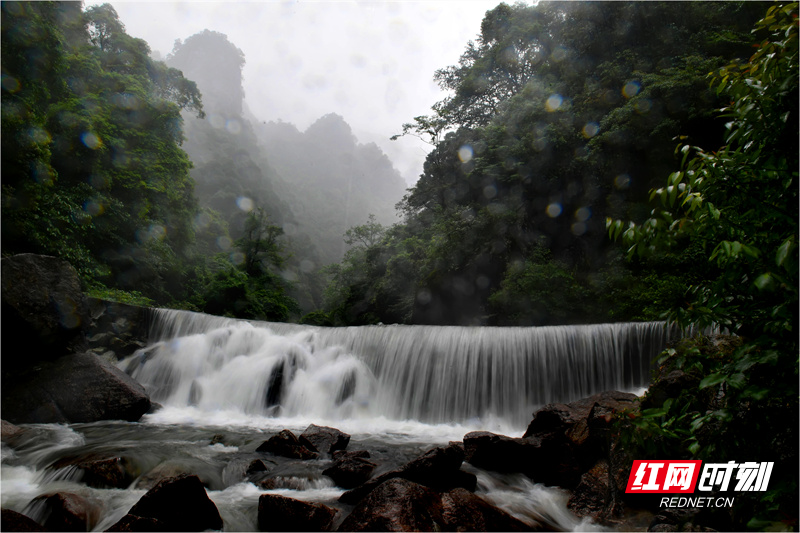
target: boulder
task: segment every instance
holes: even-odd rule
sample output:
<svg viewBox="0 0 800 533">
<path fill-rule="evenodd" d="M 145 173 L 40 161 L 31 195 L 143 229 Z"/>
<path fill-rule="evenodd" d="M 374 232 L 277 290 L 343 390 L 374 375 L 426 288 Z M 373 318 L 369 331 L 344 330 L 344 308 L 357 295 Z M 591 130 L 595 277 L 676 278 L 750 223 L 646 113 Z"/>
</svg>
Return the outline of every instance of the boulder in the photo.
<svg viewBox="0 0 800 533">
<path fill-rule="evenodd" d="M 0 420 L 0 441 L 13 446 L 20 436 L 24 434 L 25 430 L 5 420 Z"/>
<path fill-rule="evenodd" d="M 54 359 L 67 353 L 86 350 L 84 331 L 89 322 L 88 306 L 76 271 L 67 261 L 53 257 L 30 254 L 20 254 L 0 260 L 3 328 L 7 332 L 14 332 L 3 336 L 1 348 L 3 372 L 17 371 L 42 360 Z M 24 357 L 19 354 L 18 339 L 25 339 L 26 347 Z"/>
<path fill-rule="evenodd" d="M 358 452 L 351 453 L 347 452 L 338 452 L 333 464 L 322 472 L 322 474 L 332 478 L 337 486 L 347 489 L 351 489 L 360 485 L 368 481 L 377 465 L 365 458 Z"/>
<path fill-rule="evenodd" d="M 342 494 L 339 499 L 340 502 L 353 504 L 359 502 L 377 487 L 391 479 L 400 478 L 412 481 L 426 486 L 436 490 L 444 491 L 459 487 L 474 491 L 477 484 L 477 476 L 460 469 L 464 456 L 464 450 L 458 445 L 451 444 L 446 447 L 433 448 L 419 457 L 411 461 L 399 469 L 387 472 L 357 487 Z"/>
<path fill-rule="evenodd" d="M 602 459 L 592 468 L 581 476 L 580 480 L 569 498 L 567 507 L 578 516 L 591 518 L 597 522 L 601 522 L 613 513 L 612 505 L 613 493 L 608 460 Z"/>
<path fill-rule="evenodd" d="M 329 455 L 338 450 L 345 450 L 349 443 L 351 436 L 337 429 L 329 427 L 319 426 L 312 424 L 299 436 L 299 442 L 307 448 L 312 451 L 318 452 L 322 454 Z"/>
<path fill-rule="evenodd" d="M 131 485 L 135 478 L 131 466 L 125 457 L 107 457 L 90 454 L 82 456 L 65 457 L 52 464 L 51 468 L 58 470 L 63 468 L 74 467 L 82 472 L 81 481 L 88 486 L 98 488 L 117 488 L 124 489 Z"/>
<path fill-rule="evenodd" d="M 318 454 L 300 443 L 298 438 L 290 431 L 285 429 L 272 437 L 260 445 L 256 450 L 258 452 L 265 452 L 284 457 L 304 460 L 317 458 Z"/>
<path fill-rule="evenodd" d="M 105 531 L 114 532 L 160 532 L 169 530 L 167 526 L 162 522 L 155 519 L 128 514 Z"/>
<path fill-rule="evenodd" d="M 483 431 L 469 432 L 464 438 L 465 460 L 471 464 L 477 467 L 502 473 L 513 473 L 517 472 L 528 473 L 533 471 L 533 463 L 539 459 L 539 442 L 533 439 L 515 438 Z"/>
<path fill-rule="evenodd" d="M 610 433 L 615 415 L 623 410 L 634 411 L 639 410 L 639 398 L 633 394 L 615 391 L 607 391 L 566 404 L 549 404 L 535 413 L 535 415 L 522 439 L 533 443 L 536 450 L 528 464 L 529 468 L 523 472 L 537 482 L 569 488 L 577 487 L 582 474 L 594 466 L 600 459 L 608 456 L 611 438 Z"/>
<path fill-rule="evenodd" d="M 63 356 L 53 362 L 42 362 L 28 372 L 17 376 L 13 383 L 4 384 L 2 394 L 3 416 L 13 423 L 79 423 L 115 419 L 136 421 L 150 409 L 150 401 L 142 386 L 116 367 L 90 353 Z"/>
<path fill-rule="evenodd" d="M 43 532 L 47 530 L 35 521 L 27 516 L 15 511 L 8 509 L 2 509 L 0 521 L 0 530 L 8 532 Z"/>
<path fill-rule="evenodd" d="M 431 489 L 416 483 L 399 478 L 389 480 L 377 487 L 355 507 L 348 517 L 340 525 L 338 531 L 438 531 L 447 530 L 446 523 L 443 514 L 441 496 Z"/>
<path fill-rule="evenodd" d="M 459 488 L 443 493 L 437 492 L 430 488 L 406 479 L 396 478 L 382 483 L 357 505 L 339 527 L 339 531 L 530 531 L 531 527 L 465 489 Z"/>
<path fill-rule="evenodd" d="M 128 515 L 156 520 L 159 526 L 163 526 L 163 531 L 189 531 L 220 530 L 224 525 L 216 506 L 209 498 L 199 478 L 193 475 L 181 475 L 177 477 L 162 479 L 151 489 L 129 510 Z M 134 518 L 122 518 L 130 523 Z M 113 528 L 123 526 L 118 522 Z"/>
<path fill-rule="evenodd" d="M 43 517 L 43 526 L 49 531 L 80 532 L 91 531 L 98 521 L 101 513 L 101 505 L 97 502 L 76 494 L 61 492 L 39 496 L 31 502 L 31 508 L 39 508 L 40 512 Z"/>
<path fill-rule="evenodd" d="M 153 317 L 153 310 L 149 308 L 94 298 L 88 298 L 88 302 L 91 322 L 87 330 L 87 338 L 90 350 L 98 354 L 111 352 L 115 360 L 120 360 L 147 346 L 149 338 L 149 327 Z"/>
<path fill-rule="evenodd" d="M 442 512 L 448 531 L 531 531 L 531 527 L 502 510 L 492 505 L 473 493 L 463 488 L 457 488 L 442 495 Z"/>
<path fill-rule="evenodd" d="M 292 531 L 331 531 L 337 511 L 322 504 L 302 501 L 278 495 L 264 494 L 259 497 L 258 512 L 258 526 L 261 531 L 287 532 Z"/>
</svg>

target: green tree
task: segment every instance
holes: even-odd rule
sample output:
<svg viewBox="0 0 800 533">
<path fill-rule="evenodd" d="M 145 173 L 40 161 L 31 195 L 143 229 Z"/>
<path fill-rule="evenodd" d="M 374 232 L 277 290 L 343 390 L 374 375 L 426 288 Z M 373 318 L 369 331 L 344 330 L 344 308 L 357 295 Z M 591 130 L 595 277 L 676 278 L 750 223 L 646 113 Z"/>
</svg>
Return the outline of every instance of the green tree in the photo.
<svg viewBox="0 0 800 533">
<path fill-rule="evenodd" d="M 679 324 L 718 325 L 739 336 L 732 348 L 684 346 L 666 353 L 667 362 L 694 374 L 700 380 L 698 388 L 665 401 L 633 421 L 640 442 L 658 443 L 678 453 L 721 462 L 747 456 L 774 457 L 777 462 L 768 493 L 743 496 L 752 506 L 738 505 L 735 513 L 741 527 L 780 529 L 797 524 L 798 308 L 798 31 L 798 3 L 774 4 L 756 25 L 755 33 L 763 38 L 748 62 L 731 64 L 713 73 L 712 87 L 729 99 L 720 116 L 727 120 L 725 144 L 714 151 L 682 143 L 676 151 L 684 157 L 681 169 L 669 175 L 666 183 L 651 194 L 660 204 L 642 224 L 608 221 L 609 234 L 626 242 L 629 255 L 645 255 L 693 246 L 702 251 L 702 258 L 715 275 L 694 283 L 669 315 Z M 712 409 L 698 409 L 697 399 L 709 396 L 716 399 Z"/>
</svg>

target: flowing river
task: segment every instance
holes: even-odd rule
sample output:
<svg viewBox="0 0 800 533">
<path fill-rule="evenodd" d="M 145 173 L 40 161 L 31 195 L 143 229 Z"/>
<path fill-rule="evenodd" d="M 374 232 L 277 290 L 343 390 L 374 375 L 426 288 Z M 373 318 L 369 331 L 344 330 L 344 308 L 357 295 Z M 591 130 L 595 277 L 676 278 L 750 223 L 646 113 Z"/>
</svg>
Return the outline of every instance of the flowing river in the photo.
<svg viewBox="0 0 800 533">
<path fill-rule="evenodd" d="M 160 476 L 187 472 L 199 475 L 223 518 L 226 531 L 257 531 L 258 496 L 270 492 L 340 508 L 340 519 L 351 508 L 336 501 L 344 491 L 320 473 L 331 463 L 329 458 L 305 461 L 268 456 L 273 488 L 267 491 L 245 479 L 245 470 L 254 458 L 268 459 L 254 450 L 278 431 L 288 428 L 298 435 L 310 424 L 335 427 L 351 435 L 350 450 L 367 449 L 378 466 L 375 475 L 398 467 L 434 446 L 458 440 L 474 429 L 521 437 L 535 409 L 547 403 L 572 401 L 608 389 L 639 392 L 650 383 L 650 362 L 676 333 L 660 322 L 523 328 L 392 326 L 328 328 L 234 320 L 187 312 L 161 310 L 152 326 L 151 344 L 118 364 L 140 382 L 161 408 L 134 423 L 112 421 L 66 425 L 30 425 L 13 449 L 2 444 L 2 506 L 41 520 L 43 509 L 32 500 L 39 495 L 58 491 L 78 493 L 98 505 L 92 530 L 103 531 L 119 520 Z M 567 493 L 535 484 L 523 476 L 490 474 L 465 463 L 463 468 L 478 475 L 478 494 L 527 523 L 537 522 L 560 530 L 597 529 L 591 522 L 578 520 L 566 509 Z M 127 489 L 97 489 L 84 485 L 75 466 L 58 468 L 57 461 L 74 456 L 121 457 L 134 480 Z"/>
</svg>

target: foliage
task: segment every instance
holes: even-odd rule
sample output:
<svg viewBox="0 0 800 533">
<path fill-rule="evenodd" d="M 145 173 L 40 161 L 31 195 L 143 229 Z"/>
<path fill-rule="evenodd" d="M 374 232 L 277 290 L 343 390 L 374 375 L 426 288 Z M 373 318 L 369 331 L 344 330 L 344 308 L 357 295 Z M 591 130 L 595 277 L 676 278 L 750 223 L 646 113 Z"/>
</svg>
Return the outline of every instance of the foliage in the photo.
<svg viewBox="0 0 800 533">
<path fill-rule="evenodd" d="M 647 192 L 654 179 L 675 167 L 670 139 L 681 133 L 691 135 L 703 148 L 716 146 L 725 129 L 714 113 L 724 98 L 707 85 L 706 74 L 748 53 L 747 35 L 762 8 L 747 3 L 638 3 L 546 2 L 534 6 L 501 4 L 486 14 L 477 40 L 469 43 L 458 64 L 438 70 L 434 78 L 447 93 L 430 113 L 402 126 L 402 135 L 416 135 L 433 145 L 419 180 L 398 206 L 405 219 L 355 264 L 349 258 L 333 271 L 327 309 L 342 308 L 341 316 L 362 316 L 364 311 L 348 313 L 348 309 L 368 310 L 373 320 L 439 324 L 505 324 L 530 325 L 658 318 L 693 279 L 715 276 L 716 271 L 694 261 L 693 250 L 672 257 L 667 263 L 683 267 L 684 279 L 662 267 L 663 257 L 629 266 L 620 263 L 605 234 L 605 216 L 647 217 Z"/>
<path fill-rule="evenodd" d="M 719 275 L 695 282 L 680 304 L 673 307 L 669 316 L 680 325 L 721 326 L 738 335 L 741 344 L 732 349 L 708 349 L 699 342 L 667 353 L 672 365 L 694 374 L 698 380 L 697 390 L 689 390 L 651 410 L 634 422 L 641 443 L 652 441 L 680 454 L 721 461 L 757 456 L 778 460 L 769 492 L 752 501 L 757 516 L 738 516 L 752 527 L 774 527 L 784 512 L 797 521 L 797 477 L 796 422 L 798 414 L 798 250 L 797 246 L 798 194 L 798 3 L 772 5 L 753 31 L 765 36 L 748 62 L 727 65 L 713 74 L 711 86 L 730 100 L 719 112 L 727 121 L 725 144 L 714 152 L 682 143 L 676 152 L 683 156 L 682 169 L 669 175 L 666 185 L 653 191 L 652 198 L 660 204 L 642 224 L 608 221 L 609 235 L 625 240 L 630 255 L 646 255 L 692 245 L 702 250 L 703 260 L 714 267 Z M 717 398 L 715 406 L 698 407 L 703 397 Z"/>
<path fill-rule="evenodd" d="M 193 237 L 192 219 L 194 208 L 188 158 L 181 148 L 180 107 L 202 112 L 200 96 L 194 84 L 150 59 L 146 42 L 128 36 L 111 5 L 94 6 L 81 13 L 79 3 L 5 3 L 3 7 L 3 253 L 34 252 L 57 255 L 68 259 L 89 284 L 100 283 L 126 290 L 136 289 L 165 304 L 180 294 L 180 287 Z M 44 62 L 30 64 L 29 57 L 43 57 Z"/>
</svg>

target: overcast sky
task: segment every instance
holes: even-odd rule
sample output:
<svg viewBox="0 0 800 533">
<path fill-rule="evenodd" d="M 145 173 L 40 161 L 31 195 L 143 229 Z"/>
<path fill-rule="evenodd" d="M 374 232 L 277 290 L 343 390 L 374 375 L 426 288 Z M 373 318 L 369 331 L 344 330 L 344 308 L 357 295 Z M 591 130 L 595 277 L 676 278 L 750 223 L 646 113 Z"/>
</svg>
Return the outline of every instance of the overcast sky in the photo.
<svg viewBox="0 0 800 533">
<path fill-rule="evenodd" d="M 435 70 L 457 63 L 468 41 L 476 39 L 485 12 L 499 4 L 500 0 L 356 1 L 301 1 L 200 2 L 111 1 L 129 34 L 146 40 L 153 50 L 164 56 L 170 52 L 176 39 L 182 40 L 204 29 L 222 32 L 245 53 L 244 84 L 247 104 L 255 116 L 261 121 L 280 120 L 293 123 L 303 130 L 319 117 L 334 112 L 343 116 L 361 142 L 377 142 L 409 183 L 413 183 L 421 172 L 428 145 L 409 137 L 390 142 L 389 137 L 400 132 L 402 124 L 429 112 L 431 105 L 446 95 L 432 82 Z M 105 2 L 92 0 L 85 5 L 100 4 Z"/>
</svg>

